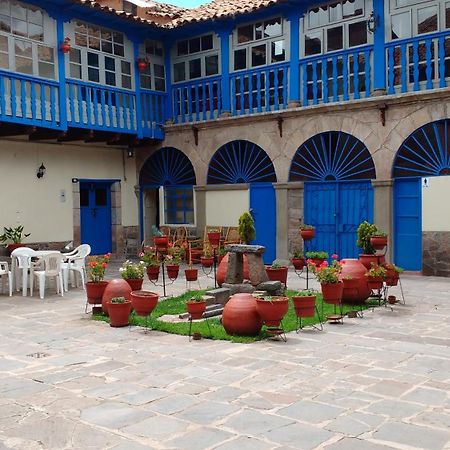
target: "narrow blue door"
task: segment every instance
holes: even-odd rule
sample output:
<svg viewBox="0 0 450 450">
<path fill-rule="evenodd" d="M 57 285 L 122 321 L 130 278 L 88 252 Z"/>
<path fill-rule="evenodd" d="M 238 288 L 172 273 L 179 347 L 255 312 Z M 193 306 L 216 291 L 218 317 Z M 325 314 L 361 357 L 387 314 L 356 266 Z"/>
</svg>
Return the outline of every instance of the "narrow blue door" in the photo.
<svg viewBox="0 0 450 450">
<path fill-rule="evenodd" d="M 394 185 L 394 260 L 396 265 L 408 270 L 422 270 L 422 219 L 421 178 L 406 178 L 404 179 L 396 179 Z"/>
<path fill-rule="evenodd" d="M 81 242 L 91 245 L 91 253 L 95 255 L 111 252 L 112 248 L 111 217 L 111 192 L 109 183 L 93 182 L 82 182 L 80 185 L 80 209 L 81 231 Z"/>
<path fill-rule="evenodd" d="M 263 256 L 265 264 L 271 264 L 276 258 L 276 206 L 275 191 L 272 183 L 259 183 L 250 185 L 250 207 L 255 224 L 256 234 L 255 244 L 262 245 L 267 248 Z"/>
</svg>

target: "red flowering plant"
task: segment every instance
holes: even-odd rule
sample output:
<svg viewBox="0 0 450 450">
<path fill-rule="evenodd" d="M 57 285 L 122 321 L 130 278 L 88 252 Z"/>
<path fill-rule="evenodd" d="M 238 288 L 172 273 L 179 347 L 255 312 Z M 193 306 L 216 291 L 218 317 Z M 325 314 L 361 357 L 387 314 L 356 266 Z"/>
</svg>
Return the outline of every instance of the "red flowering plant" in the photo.
<svg viewBox="0 0 450 450">
<path fill-rule="evenodd" d="M 330 265 L 327 260 L 317 266 L 316 266 L 312 260 L 307 260 L 309 270 L 311 270 L 315 275 L 319 283 L 324 284 L 331 284 L 338 283 L 340 280 L 339 276 L 341 272 L 343 261 L 338 261 L 338 257 L 337 253 L 332 255 L 333 260 Z"/>
<path fill-rule="evenodd" d="M 108 265 L 111 256 L 111 252 L 102 256 L 92 256 L 88 258 L 88 276 L 90 281 L 97 283 L 103 281 L 105 274 L 106 269 Z"/>
</svg>

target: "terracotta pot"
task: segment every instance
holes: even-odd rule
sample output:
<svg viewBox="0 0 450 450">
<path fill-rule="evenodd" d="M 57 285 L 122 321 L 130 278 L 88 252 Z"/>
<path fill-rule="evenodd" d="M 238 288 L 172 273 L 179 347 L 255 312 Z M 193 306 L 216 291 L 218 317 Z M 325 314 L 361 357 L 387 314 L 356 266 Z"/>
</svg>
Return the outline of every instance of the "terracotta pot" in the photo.
<svg viewBox="0 0 450 450">
<path fill-rule="evenodd" d="M 389 295 L 387 301 L 388 299 L 388 303 L 391 304 L 395 304 L 396 302 L 396 296 L 392 295 Z"/>
<path fill-rule="evenodd" d="M 375 250 L 383 250 L 385 246 L 386 248 L 387 242 L 387 236 L 373 236 L 370 238 L 370 242 L 372 246 Z"/>
<path fill-rule="evenodd" d="M 88 303 L 93 305 L 102 303 L 102 298 L 105 290 L 108 284 L 108 281 L 102 281 L 100 282 L 89 282 L 85 283 L 87 298 Z"/>
<path fill-rule="evenodd" d="M 141 290 L 131 291 L 131 302 L 134 309 L 137 315 L 142 316 L 148 316 L 153 311 L 156 306 L 158 302 L 158 294 L 148 291 Z"/>
<path fill-rule="evenodd" d="M 148 266 L 146 270 L 147 275 L 149 279 L 149 280 L 154 281 L 158 280 L 160 268 L 160 266 Z"/>
<path fill-rule="evenodd" d="M 169 278 L 174 280 L 175 279 L 178 277 L 179 269 L 179 265 L 166 265 L 167 274 Z"/>
<path fill-rule="evenodd" d="M 384 255 L 363 254 L 360 254 L 359 257 L 360 262 L 368 269 L 370 269 L 372 265 L 372 263 L 376 265 L 384 264 L 385 260 L 385 259 Z"/>
<path fill-rule="evenodd" d="M 367 270 L 365 266 L 357 259 L 342 259 L 342 270 L 340 275 L 343 282 L 343 290 L 342 301 L 345 303 L 362 303 L 370 296 L 370 290 L 367 285 L 367 278 L 365 274 Z M 343 280 L 347 276 L 351 276 L 353 280 Z"/>
<path fill-rule="evenodd" d="M 312 229 L 300 229 L 300 234 L 303 240 L 310 240 L 314 238 L 315 236 L 315 230 L 314 228 Z"/>
<path fill-rule="evenodd" d="M 342 299 L 343 291 L 343 285 L 342 281 L 337 283 L 325 283 L 321 284 L 321 288 L 324 302 L 330 304 L 340 304 Z"/>
<path fill-rule="evenodd" d="M 194 269 L 185 269 L 185 275 L 186 281 L 196 281 L 198 277 L 198 269 Z"/>
<path fill-rule="evenodd" d="M 396 286 L 398 285 L 398 281 L 399 279 L 398 275 L 395 277 L 387 277 L 385 280 L 387 286 Z"/>
<path fill-rule="evenodd" d="M 292 299 L 297 317 L 315 317 L 315 312 L 316 296 L 293 296 Z"/>
<path fill-rule="evenodd" d="M 123 279 L 114 279 L 109 281 L 103 294 L 102 301 L 102 309 L 104 313 L 108 314 L 109 305 L 111 298 L 116 297 L 125 297 L 129 302 L 131 298 L 131 288 L 129 284 Z"/>
<path fill-rule="evenodd" d="M 287 281 L 288 267 L 272 268 L 268 266 L 266 266 L 266 272 L 269 279 L 269 280 L 274 281 L 279 281 L 285 285 L 286 286 L 287 285 Z"/>
<path fill-rule="evenodd" d="M 314 265 L 318 267 L 319 266 L 326 260 L 323 258 L 310 258 Z"/>
<path fill-rule="evenodd" d="M 257 311 L 256 299 L 251 294 L 245 293 L 237 293 L 230 297 L 227 303 L 225 304 L 222 316 L 222 324 L 226 332 L 231 335 L 246 336 L 254 336 L 259 334 L 262 326 L 262 321 Z"/>
<path fill-rule="evenodd" d="M 127 300 L 125 303 L 119 304 L 113 304 L 109 303 L 108 307 L 110 322 L 110 327 L 123 327 L 129 325 L 129 317 L 131 310 L 131 301 Z"/>
<path fill-rule="evenodd" d="M 143 280 L 144 279 L 125 279 L 130 286 L 132 290 L 133 291 L 137 291 L 141 289 L 142 288 Z"/>
<path fill-rule="evenodd" d="M 214 258 L 212 257 L 206 257 L 202 256 L 200 259 L 202 267 L 208 268 L 212 266 L 214 262 Z"/>
<path fill-rule="evenodd" d="M 199 301 L 201 302 L 193 301 L 187 301 L 186 304 L 187 311 L 190 315 L 193 320 L 201 319 L 206 308 L 206 301 Z"/>
<path fill-rule="evenodd" d="M 216 279 L 219 286 L 221 286 L 225 280 L 228 268 L 228 264 L 229 254 L 228 252 L 223 258 L 218 267 L 216 273 Z M 249 278 L 247 258 L 245 254 L 243 256 L 243 278 L 248 280 Z"/>
<path fill-rule="evenodd" d="M 209 232 L 207 234 L 209 242 L 212 246 L 219 246 L 220 242 L 221 233 L 219 232 Z"/>
<path fill-rule="evenodd" d="M 271 301 L 260 298 L 256 298 L 257 310 L 262 320 L 267 327 L 279 328 L 281 321 L 287 312 L 289 306 L 287 297 L 272 297 Z"/>
<path fill-rule="evenodd" d="M 368 287 L 372 290 L 377 290 L 382 288 L 383 284 L 383 278 L 381 277 L 372 277 L 368 276 L 367 279 L 367 283 Z"/>
<path fill-rule="evenodd" d="M 169 240 L 168 236 L 154 236 L 153 238 L 155 247 L 159 250 L 162 251 L 163 251 L 167 250 L 168 246 L 168 240 Z"/>
<path fill-rule="evenodd" d="M 8 244 L 6 247 L 8 255 L 12 255 L 11 254 L 15 249 L 19 248 L 26 247 L 26 244 L 22 243 L 10 243 L 12 244 Z"/>
<path fill-rule="evenodd" d="M 398 283 L 399 276 L 398 272 L 392 267 L 389 267 L 389 264 L 386 268 L 386 284 L 389 286 L 396 286 Z"/>
<path fill-rule="evenodd" d="M 305 265 L 305 261 L 304 258 L 292 258 L 291 261 L 296 271 L 297 270 L 301 270 L 303 269 Z"/>
</svg>

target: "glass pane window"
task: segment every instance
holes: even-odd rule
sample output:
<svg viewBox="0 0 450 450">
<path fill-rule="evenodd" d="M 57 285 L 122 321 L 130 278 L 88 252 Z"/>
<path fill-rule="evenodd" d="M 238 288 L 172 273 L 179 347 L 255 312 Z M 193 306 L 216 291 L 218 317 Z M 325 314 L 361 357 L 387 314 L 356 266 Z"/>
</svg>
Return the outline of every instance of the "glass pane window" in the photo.
<svg viewBox="0 0 450 450">
<path fill-rule="evenodd" d="M 249 42 L 253 40 L 254 40 L 253 33 L 253 25 L 248 25 L 246 26 L 238 27 L 237 32 L 238 44 Z"/>
<path fill-rule="evenodd" d="M 418 10 L 417 16 L 418 30 L 418 34 L 431 33 L 429 32 L 437 31 L 438 27 L 437 7 L 433 7 L 423 8 Z"/>
<path fill-rule="evenodd" d="M 201 50 L 204 51 L 213 49 L 213 36 L 211 35 L 201 36 Z"/>
<path fill-rule="evenodd" d="M 364 1 L 362 0 L 345 0 L 343 3 L 342 14 L 344 19 L 362 15 L 364 11 Z"/>
<path fill-rule="evenodd" d="M 189 224 L 193 223 L 194 210 L 193 205 L 193 189 L 190 187 L 182 187 L 175 186 L 171 187 L 164 187 L 164 202 L 165 222 L 169 224 Z"/>
<path fill-rule="evenodd" d="M 211 55 L 213 56 L 209 56 L 205 57 L 205 72 L 206 76 L 209 76 L 218 74 L 219 70 L 218 55 Z"/>
<path fill-rule="evenodd" d="M 327 29 L 327 51 L 332 51 L 339 50 L 343 48 L 343 30 L 342 26 L 338 26 L 340 27 L 335 27 Z"/>
<path fill-rule="evenodd" d="M 179 63 L 174 64 L 173 69 L 174 67 L 174 82 L 184 81 L 186 79 L 185 70 L 185 63 L 183 62 Z"/>
<path fill-rule="evenodd" d="M 409 11 L 400 14 L 392 15 L 391 18 L 391 39 L 398 39 L 409 38 L 411 35 L 411 16 Z"/>
<path fill-rule="evenodd" d="M 446 28 L 450 28 L 450 3 L 446 3 L 445 8 L 445 26 Z"/>
<path fill-rule="evenodd" d="M 254 67 L 267 64 L 266 63 L 266 45 L 265 44 L 261 45 L 255 46 L 251 48 L 251 66 Z"/>
<path fill-rule="evenodd" d="M 200 38 L 189 39 L 189 53 L 196 53 L 200 51 Z"/>
<path fill-rule="evenodd" d="M 38 47 L 38 66 L 39 76 L 53 79 L 55 78 L 54 57 L 54 48 L 40 45 Z"/>
<path fill-rule="evenodd" d="M 177 52 L 178 56 L 185 55 L 189 54 L 188 53 L 188 41 L 181 41 L 177 43 Z"/>
<path fill-rule="evenodd" d="M 312 28 L 324 25 L 328 23 L 328 7 L 325 5 L 323 6 L 311 9 L 308 13 L 308 15 L 309 27 Z"/>
<path fill-rule="evenodd" d="M 8 38 L 5 36 L 1 36 L 0 34 L 0 68 L 7 69 L 9 69 L 9 65 L 8 46 Z"/>
<path fill-rule="evenodd" d="M 264 36 L 265 38 L 269 38 L 278 36 L 282 34 L 282 29 L 281 18 L 276 18 L 269 21 L 264 22 Z"/>
<path fill-rule="evenodd" d="M 367 24 L 365 20 L 358 22 L 350 23 L 348 27 L 348 31 L 349 47 L 352 47 L 367 44 Z"/>
<path fill-rule="evenodd" d="M 81 52 L 79 49 L 71 48 L 69 55 L 70 77 L 80 79 L 82 78 L 81 65 Z"/>
<path fill-rule="evenodd" d="M 247 67 L 246 58 L 246 49 L 240 49 L 234 51 L 234 70 L 241 70 L 246 68 Z"/>
<path fill-rule="evenodd" d="M 305 56 L 309 56 L 317 54 L 320 54 L 322 51 L 322 34 L 321 30 L 316 32 L 309 32 L 309 33 L 305 35 Z"/>
<path fill-rule="evenodd" d="M 285 44 L 284 40 L 279 40 L 281 41 L 275 41 L 271 43 L 271 62 L 273 63 L 280 62 L 285 60 Z"/>
<path fill-rule="evenodd" d="M 190 60 L 189 63 L 189 78 L 192 79 L 201 77 L 201 59 L 197 58 L 199 59 Z"/>
</svg>

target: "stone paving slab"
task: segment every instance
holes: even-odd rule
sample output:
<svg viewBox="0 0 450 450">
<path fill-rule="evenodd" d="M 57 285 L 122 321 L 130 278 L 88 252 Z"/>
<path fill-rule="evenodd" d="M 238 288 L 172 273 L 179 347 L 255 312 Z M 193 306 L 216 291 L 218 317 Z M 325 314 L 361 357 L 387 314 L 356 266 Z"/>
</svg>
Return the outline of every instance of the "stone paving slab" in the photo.
<svg viewBox="0 0 450 450">
<path fill-rule="evenodd" d="M 206 340 L 188 342 L 187 337 L 137 329 L 113 329 L 104 323 L 91 321 L 84 313 L 85 293 L 72 288 L 63 299 L 49 291 L 45 299 L 0 296 L 0 449 L 101 449 L 132 450 L 150 449 L 241 450 L 297 449 L 364 450 L 450 449 L 450 279 L 406 275 L 402 278 L 407 304 L 366 311 L 363 319 L 346 319 L 343 326 L 325 325 L 324 332 L 310 331 L 288 334 L 287 343 L 267 341 L 245 344 Z M 288 282 L 291 289 L 304 288 L 304 281 L 290 272 Z M 168 288 L 169 295 L 184 292 L 185 282 L 180 279 Z M 201 287 L 212 286 L 212 280 L 200 275 Z M 146 280 L 144 288 L 162 292 Z M 392 294 L 400 295 L 398 288 L 392 288 Z"/>
</svg>

